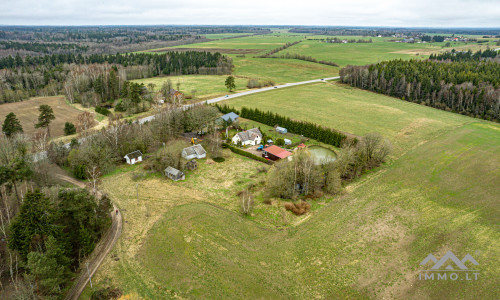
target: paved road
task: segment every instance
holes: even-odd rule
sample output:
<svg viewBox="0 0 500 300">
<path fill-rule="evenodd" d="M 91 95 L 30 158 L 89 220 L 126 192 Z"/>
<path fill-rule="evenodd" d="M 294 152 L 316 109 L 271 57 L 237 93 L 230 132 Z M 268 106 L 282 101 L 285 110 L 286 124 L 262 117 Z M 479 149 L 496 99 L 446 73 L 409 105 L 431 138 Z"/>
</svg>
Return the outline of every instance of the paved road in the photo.
<svg viewBox="0 0 500 300">
<path fill-rule="evenodd" d="M 113 203 L 113 211 L 111 212 L 112 222 L 112 226 L 101 239 L 88 260 L 81 267 L 81 271 L 76 281 L 66 295 L 66 300 L 77 300 L 89 282 L 89 273 L 92 277 L 107 255 L 115 245 L 121 233 L 123 224 L 122 216 L 117 207 Z M 68 176 L 62 175 L 58 175 L 59 178 L 82 188 L 86 188 L 86 184 Z M 98 197 L 102 196 L 100 192 L 98 192 Z M 118 213 L 114 212 L 118 211 Z"/>
</svg>

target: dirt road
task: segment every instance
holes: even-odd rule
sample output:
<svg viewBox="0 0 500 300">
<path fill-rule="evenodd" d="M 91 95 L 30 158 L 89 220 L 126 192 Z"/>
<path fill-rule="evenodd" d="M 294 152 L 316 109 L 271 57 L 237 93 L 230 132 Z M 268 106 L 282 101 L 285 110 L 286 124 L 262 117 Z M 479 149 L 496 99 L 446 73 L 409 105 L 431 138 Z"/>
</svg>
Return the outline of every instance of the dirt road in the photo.
<svg viewBox="0 0 500 300">
<path fill-rule="evenodd" d="M 113 211 L 111 212 L 112 222 L 111 228 L 105 233 L 87 261 L 81 265 L 81 271 L 79 276 L 72 287 L 68 292 L 65 299 L 78 299 L 81 294 L 89 282 L 89 273 L 92 277 L 111 250 L 120 236 L 122 229 L 122 217 L 121 213 L 113 203 Z M 70 177 L 63 175 L 56 175 L 61 179 L 82 188 L 88 187 L 82 182 Z M 99 192 L 99 198 L 101 195 Z"/>
</svg>

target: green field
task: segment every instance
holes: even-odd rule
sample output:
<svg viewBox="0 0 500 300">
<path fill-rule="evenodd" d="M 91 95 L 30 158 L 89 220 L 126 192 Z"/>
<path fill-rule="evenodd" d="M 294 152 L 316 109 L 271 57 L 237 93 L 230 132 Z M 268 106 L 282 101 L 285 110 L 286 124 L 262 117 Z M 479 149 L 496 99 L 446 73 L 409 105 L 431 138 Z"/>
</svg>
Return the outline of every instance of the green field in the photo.
<svg viewBox="0 0 500 300">
<path fill-rule="evenodd" d="M 195 96 L 199 99 L 218 97 L 229 93 L 225 85 L 226 76 L 212 75 L 184 75 L 182 76 L 169 76 L 149 78 L 144 79 L 132 80 L 133 82 L 146 84 L 146 86 L 151 83 L 155 84 L 155 89 L 159 90 L 164 82 L 170 80 L 172 84 L 172 88 L 177 89 L 177 83 L 180 83 L 180 91 L 187 95 L 192 95 L 193 90 L 195 90 Z M 235 77 L 236 91 L 246 90 L 248 79 L 245 78 Z"/>
<path fill-rule="evenodd" d="M 390 139 L 394 145 L 395 155 L 399 155 L 415 146 L 432 138 L 444 130 L 448 130 L 465 123 L 469 123 L 476 120 L 467 117 L 434 109 L 421 105 L 354 88 L 336 82 L 334 83 L 319 83 L 266 92 L 233 99 L 222 103 L 239 108 L 243 106 L 254 107 L 264 110 L 269 110 L 296 119 L 310 121 L 360 136 L 372 132 L 379 132 Z"/>
</svg>

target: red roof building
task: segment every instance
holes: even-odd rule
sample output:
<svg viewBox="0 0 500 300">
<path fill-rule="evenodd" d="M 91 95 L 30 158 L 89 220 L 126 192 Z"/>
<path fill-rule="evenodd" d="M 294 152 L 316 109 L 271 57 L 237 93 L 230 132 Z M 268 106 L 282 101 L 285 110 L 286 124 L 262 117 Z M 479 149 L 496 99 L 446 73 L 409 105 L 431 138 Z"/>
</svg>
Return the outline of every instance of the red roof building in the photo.
<svg viewBox="0 0 500 300">
<path fill-rule="evenodd" d="M 292 153 L 275 145 L 273 145 L 263 149 L 263 153 L 262 156 L 265 157 L 267 156 L 270 160 L 276 161 L 277 160 L 286 158 L 292 155 Z"/>
</svg>

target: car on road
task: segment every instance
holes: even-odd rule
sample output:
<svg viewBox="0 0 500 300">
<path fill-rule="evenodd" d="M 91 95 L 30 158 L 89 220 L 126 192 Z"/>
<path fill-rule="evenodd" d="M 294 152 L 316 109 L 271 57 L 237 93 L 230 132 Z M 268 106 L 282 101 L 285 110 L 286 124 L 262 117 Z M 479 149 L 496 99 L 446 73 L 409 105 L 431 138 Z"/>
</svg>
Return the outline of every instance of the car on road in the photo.
<svg viewBox="0 0 500 300">
<path fill-rule="evenodd" d="M 275 86 L 274 86 L 275 89 L 279 87 Z"/>
</svg>

